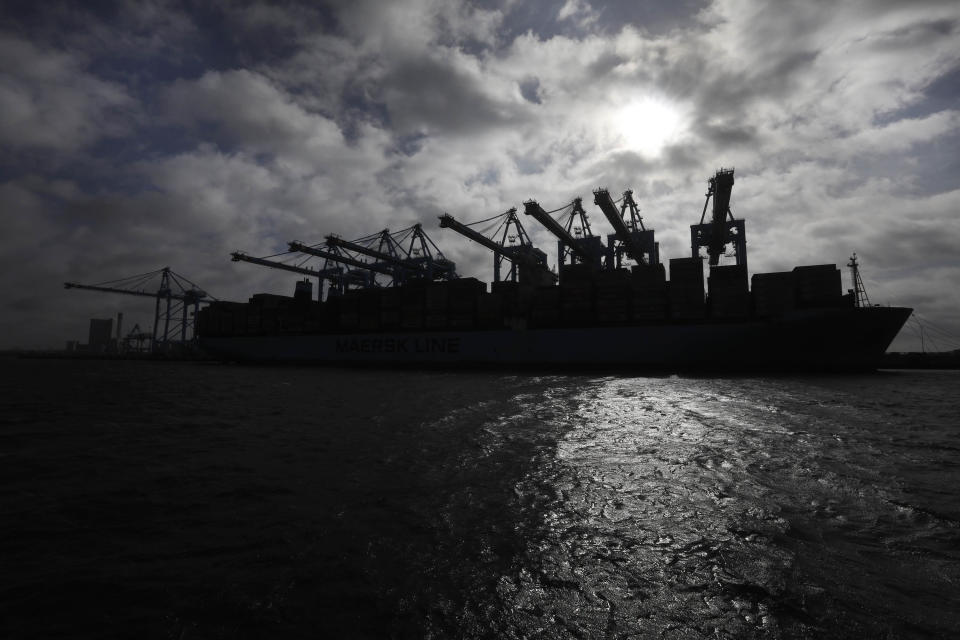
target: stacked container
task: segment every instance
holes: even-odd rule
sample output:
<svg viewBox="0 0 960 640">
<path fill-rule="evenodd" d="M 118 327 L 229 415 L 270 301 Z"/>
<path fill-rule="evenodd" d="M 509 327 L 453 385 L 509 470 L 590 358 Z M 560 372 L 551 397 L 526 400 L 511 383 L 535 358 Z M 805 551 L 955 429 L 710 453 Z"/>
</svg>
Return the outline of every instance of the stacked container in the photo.
<svg viewBox="0 0 960 640">
<path fill-rule="evenodd" d="M 710 313 L 713 318 L 722 319 L 742 319 L 748 317 L 750 310 L 750 300 L 746 265 L 731 265 L 727 266 L 711 266 L 708 284 Z"/>
<path fill-rule="evenodd" d="M 414 330 L 421 330 L 424 326 L 424 315 L 426 291 L 426 283 L 412 283 L 404 286 L 399 308 L 400 320 L 400 328 L 407 331 Z"/>
<path fill-rule="evenodd" d="M 447 312 L 449 297 L 449 291 L 446 282 L 438 282 L 427 285 L 425 292 L 424 321 L 424 328 L 430 330 L 445 329 L 447 326 Z"/>
<path fill-rule="evenodd" d="M 569 264 L 561 265 L 560 270 L 560 284 L 562 285 L 569 281 L 589 281 L 593 278 L 597 270 L 593 265 L 582 263 Z"/>
<path fill-rule="evenodd" d="M 391 287 L 382 290 L 379 301 L 379 323 L 381 328 L 385 330 L 395 330 L 401 327 L 401 313 L 400 309 L 406 289 L 405 287 Z"/>
<path fill-rule="evenodd" d="M 594 270 L 590 265 L 580 264 L 572 264 L 561 267 L 560 292 L 560 313 L 562 324 L 569 326 L 581 326 L 593 324 L 593 299 L 594 289 L 592 279 L 594 275 Z"/>
<path fill-rule="evenodd" d="M 663 320 L 666 316 L 667 304 L 666 273 L 663 264 L 659 263 L 651 265 L 635 265 L 631 270 L 632 311 L 631 316 L 633 321 L 643 323 Z"/>
<path fill-rule="evenodd" d="M 596 319 L 598 324 L 607 325 L 625 324 L 630 317 L 631 307 L 630 303 L 632 295 L 632 282 L 631 273 L 625 269 L 619 269 L 600 272 L 596 275 L 595 304 Z"/>
<path fill-rule="evenodd" d="M 448 290 L 448 326 L 452 329 L 472 329 L 476 327 L 478 301 L 482 295 L 486 294 L 486 284 L 474 278 L 461 278 L 445 283 Z"/>
<path fill-rule="evenodd" d="M 360 292 L 355 290 L 344 293 L 339 299 L 338 328 L 344 331 L 353 332 L 359 330 L 359 296 Z"/>
<path fill-rule="evenodd" d="M 559 307 L 560 297 L 560 289 L 556 286 L 550 285 L 536 287 L 533 294 L 533 302 L 530 314 L 531 323 L 536 327 L 555 327 L 559 325 L 560 319 Z"/>
<path fill-rule="evenodd" d="M 382 289 L 378 288 L 368 288 L 359 290 L 358 307 L 358 329 L 363 332 L 376 331 L 380 328 L 380 300 Z"/>
<path fill-rule="evenodd" d="M 753 315 L 759 318 L 779 317 L 796 309 L 796 290 L 793 272 L 773 272 L 769 273 L 754 274 L 751 279 Z"/>
<path fill-rule="evenodd" d="M 793 269 L 796 291 L 796 302 L 799 307 L 812 307 L 835 306 L 840 303 L 842 296 L 842 285 L 840 272 L 834 263 L 825 265 L 800 266 Z"/>
<path fill-rule="evenodd" d="M 498 294 L 501 298 L 505 319 L 526 316 L 531 304 L 534 289 L 531 286 L 510 281 L 500 281 L 492 283 L 491 288 L 493 293 Z"/>
<path fill-rule="evenodd" d="M 676 320 L 692 320 L 703 319 L 705 310 L 703 279 L 703 258 L 694 258 L 670 259 L 670 280 L 668 288 L 670 316 Z"/>
<path fill-rule="evenodd" d="M 477 305 L 477 327 L 484 328 L 490 329 L 503 327 L 503 305 L 501 293 L 484 293 L 478 298 Z"/>
</svg>

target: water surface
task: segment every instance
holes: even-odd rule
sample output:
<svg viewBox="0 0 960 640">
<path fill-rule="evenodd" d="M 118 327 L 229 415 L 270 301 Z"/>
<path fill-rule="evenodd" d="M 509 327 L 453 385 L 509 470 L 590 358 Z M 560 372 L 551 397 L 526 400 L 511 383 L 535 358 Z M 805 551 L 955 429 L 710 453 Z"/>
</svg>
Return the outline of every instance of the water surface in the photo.
<svg viewBox="0 0 960 640">
<path fill-rule="evenodd" d="M 847 377 L 724 378 L 514 375 L 493 373 L 399 372 L 172 363 L 13 360 L 3 362 L 0 429 L 0 542 L 5 550 L 4 577 L 0 583 L 0 632 L 10 638 L 143 636 L 180 638 L 339 637 L 696 638 L 952 637 L 960 634 L 960 471 L 956 372 L 899 372 Z"/>
</svg>

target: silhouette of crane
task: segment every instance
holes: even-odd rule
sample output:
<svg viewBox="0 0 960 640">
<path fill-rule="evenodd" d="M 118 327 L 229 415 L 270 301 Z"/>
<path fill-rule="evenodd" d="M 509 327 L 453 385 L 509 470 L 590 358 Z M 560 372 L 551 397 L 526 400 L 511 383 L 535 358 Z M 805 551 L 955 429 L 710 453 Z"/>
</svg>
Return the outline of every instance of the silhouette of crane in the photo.
<svg viewBox="0 0 960 640">
<path fill-rule="evenodd" d="M 90 285 L 71 282 L 64 283 L 65 288 L 156 298 L 151 344 L 154 350 L 171 341 L 171 337 L 179 333 L 180 342 L 186 342 L 188 329 L 192 326 L 194 330 L 191 339 L 196 336 L 195 318 L 199 310 L 199 304 L 217 300 L 185 277 L 174 272 L 168 266 L 155 271 Z M 164 322 L 163 333 L 157 338 L 161 315 Z M 165 301 L 165 310 L 161 314 L 161 306 Z M 188 311 L 193 306 L 193 319 Z M 159 276 L 159 284 L 154 283 Z"/>
</svg>

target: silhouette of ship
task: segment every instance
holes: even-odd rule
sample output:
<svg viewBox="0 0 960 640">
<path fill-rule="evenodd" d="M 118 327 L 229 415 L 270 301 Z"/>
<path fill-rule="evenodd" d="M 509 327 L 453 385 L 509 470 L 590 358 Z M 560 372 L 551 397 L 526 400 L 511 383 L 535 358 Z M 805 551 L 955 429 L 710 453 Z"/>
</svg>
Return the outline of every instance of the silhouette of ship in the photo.
<svg viewBox="0 0 960 640">
<path fill-rule="evenodd" d="M 515 208 L 488 219 L 465 224 L 444 213 L 441 224 L 492 250 L 495 278 L 490 287 L 475 278 L 462 278 L 418 224 L 393 234 L 386 230 L 351 242 L 330 235 L 323 246 L 290 242 L 288 255 L 324 259 L 322 269 L 235 252 L 232 259 L 304 274 L 292 297 L 258 293 L 245 303 L 216 301 L 200 311 L 197 325 L 200 344 L 213 354 L 233 360 L 390 365 L 623 367 L 671 370 L 856 370 L 875 368 L 911 313 L 911 308 L 871 306 L 863 288 L 855 255 L 850 260 L 853 288 L 844 294 L 840 269 L 834 264 L 799 266 L 787 272 L 747 274 L 745 221 L 733 217 L 730 207 L 734 170 L 722 168 L 711 178 L 700 222 L 691 226 L 691 257 L 669 260 L 669 281 L 652 228 L 646 229 L 631 191 L 615 202 L 606 189 L 595 190 L 593 199 L 614 229 L 605 242 L 593 233 L 580 197 L 561 209 L 548 213 L 535 201 L 524 202 L 524 213 L 536 219 L 557 237 L 559 274 L 548 269 L 546 254 L 532 245 Z M 318 299 L 314 301 L 312 277 L 320 282 Z M 481 225 L 496 229 L 491 236 L 476 229 Z M 733 264 L 720 264 L 722 257 L 734 257 Z M 330 287 L 322 302 L 324 282 Z"/>
</svg>

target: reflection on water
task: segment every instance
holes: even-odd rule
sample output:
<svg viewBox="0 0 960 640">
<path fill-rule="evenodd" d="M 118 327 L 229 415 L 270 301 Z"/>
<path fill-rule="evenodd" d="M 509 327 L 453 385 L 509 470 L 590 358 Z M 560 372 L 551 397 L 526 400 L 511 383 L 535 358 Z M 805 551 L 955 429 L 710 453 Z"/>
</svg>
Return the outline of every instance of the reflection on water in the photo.
<svg viewBox="0 0 960 640">
<path fill-rule="evenodd" d="M 520 570 L 502 577 L 497 590 L 512 612 L 509 626 L 522 637 L 547 629 L 581 637 L 609 637 L 638 634 L 642 637 L 778 637 L 911 635 L 918 630 L 945 634 L 958 629 L 958 533 L 956 520 L 911 506 L 883 451 L 909 421 L 891 419 L 887 399 L 863 400 L 861 390 L 843 391 L 798 381 L 654 379 L 613 379 L 587 385 L 578 397 L 570 431 L 560 441 L 554 463 L 540 467 L 517 486 L 519 493 L 542 496 L 543 533 L 529 544 Z M 940 472 L 957 478 L 956 464 L 945 469 Z"/>
</svg>

